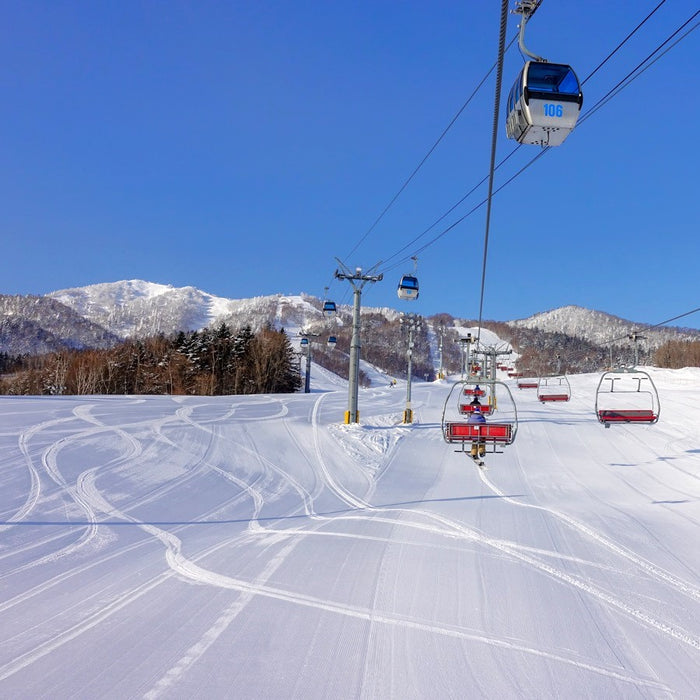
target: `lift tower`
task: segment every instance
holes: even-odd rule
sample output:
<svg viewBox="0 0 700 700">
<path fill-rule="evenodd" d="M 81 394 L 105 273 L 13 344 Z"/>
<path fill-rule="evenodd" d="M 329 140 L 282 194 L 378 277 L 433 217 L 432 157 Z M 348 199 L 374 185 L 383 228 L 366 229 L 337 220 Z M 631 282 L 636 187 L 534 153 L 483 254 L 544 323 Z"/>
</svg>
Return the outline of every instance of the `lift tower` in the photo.
<svg viewBox="0 0 700 700">
<path fill-rule="evenodd" d="M 345 423 L 359 423 L 358 397 L 359 377 L 359 366 L 361 342 L 360 337 L 361 322 L 360 313 L 362 288 L 369 282 L 377 282 L 383 280 L 383 274 L 371 274 L 381 262 L 377 264 L 366 273 L 362 273 L 362 268 L 357 267 L 354 272 L 345 266 L 340 260 L 336 258 L 341 269 L 335 270 L 335 278 L 349 281 L 353 289 L 353 325 L 350 352 L 349 379 L 348 408 L 345 414 Z"/>
</svg>

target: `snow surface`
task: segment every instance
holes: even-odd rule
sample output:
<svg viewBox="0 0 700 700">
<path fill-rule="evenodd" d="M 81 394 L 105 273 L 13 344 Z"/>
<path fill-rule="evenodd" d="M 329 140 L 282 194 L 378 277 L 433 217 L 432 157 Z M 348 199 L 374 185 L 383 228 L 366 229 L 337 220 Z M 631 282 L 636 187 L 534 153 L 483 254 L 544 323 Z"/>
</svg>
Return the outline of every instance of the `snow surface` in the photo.
<svg viewBox="0 0 700 700">
<path fill-rule="evenodd" d="M 571 376 L 572 400 L 566 404 L 540 405 L 533 391 L 513 389 L 519 416 L 518 440 L 501 454 L 488 456 L 485 471 L 443 442 L 439 422 L 451 382 L 413 383 L 414 424 L 400 425 L 406 387 L 381 384 L 360 391 L 361 425 L 343 425 L 348 390 L 344 382 L 315 367 L 310 394 L 219 397 L 0 397 L 0 622 L 0 698 L 466 698 L 695 698 L 700 682 L 700 369 L 650 370 L 661 394 L 662 418 L 655 426 L 600 426 L 592 413 L 598 375 Z"/>
</svg>

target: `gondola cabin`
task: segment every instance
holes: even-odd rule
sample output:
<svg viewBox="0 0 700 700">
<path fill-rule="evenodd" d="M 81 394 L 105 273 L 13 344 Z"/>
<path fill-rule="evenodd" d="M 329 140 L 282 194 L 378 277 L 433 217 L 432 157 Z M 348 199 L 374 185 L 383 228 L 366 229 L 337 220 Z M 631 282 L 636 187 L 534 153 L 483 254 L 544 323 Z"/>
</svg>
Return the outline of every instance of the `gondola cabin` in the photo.
<svg viewBox="0 0 700 700">
<path fill-rule="evenodd" d="M 337 338 L 334 336 L 329 336 L 327 341 L 327 345 L 330 349 L 334 349 L 336 346 L 337 342 Z"/>
<path fill-rule="evenodd" d="M 323 305 L 323 312 L 324 316 L 328 317 L 332 317 L 336 314 L 337 310 L 335 302 L 326 300 Z"/>
<path fill-rule="evenodd" d="M 404 300 L 414 300 L 418 298 L 419 294 L 419 286 L 417 277 L 410 275 L 403 275 L 400 281 L 397 290 L 398 298 Z"/>
<path fill-rule="evenodd" d="M 544 146 L 559 146 L 575 127 L 583 102 L 583 96 L 580 84 L 571 66 L 540 61 L 527 61 L 510 91 L 507 103 L 507 113 L 506 130 L 508 138 L 514 139 L 520 143 Z"/>
</svg>

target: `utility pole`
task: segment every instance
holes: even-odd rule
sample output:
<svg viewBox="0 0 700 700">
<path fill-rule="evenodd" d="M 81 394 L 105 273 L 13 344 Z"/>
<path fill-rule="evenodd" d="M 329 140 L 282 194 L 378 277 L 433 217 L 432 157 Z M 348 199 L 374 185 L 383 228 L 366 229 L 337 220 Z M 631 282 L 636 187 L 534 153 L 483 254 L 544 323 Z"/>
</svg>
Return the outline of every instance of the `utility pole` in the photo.
<svg viewBox="0 0 700 700">
<path fill-rule="evenodd" d="M 310 393 L 311 360 L 312 358 L 311 343 L 310 339 L 319 337 L 319 335 L 304 331 L 300 331 L 299 335 L 301 338 L 301 343 L 302 353 L 306 353 L 306 369 L 304 393 Z"/>
<path fill-rule="evenodd" d="M 641 340 L 646 339 L 646 337 L 640 334 L 634 331 L 628 335 L 628 339 L 632 340 L 634 343 L 634 355 L 635 359 L 634 366 L 637 367 L 639 363 L 638 341 Z"/>
<path fill-rule="evenodd" d="M 467 371 L 469 352 L 469 346 L 473 341 L 471 333 L 467 333 L 466 337 L 462 337 L 457 341 L 462 347 L 462 379 L 465 379 L 467 376 L 466 371 Z"/>
<path fill-rule="evenodd" d="M 443 365 L 443 344 L 444 340 L 445 328 L 443 324 L 441 323 L 438 328 L 438 342 L 439 362 L 438 379 L 443 380 L 445 377 Z"/>
<path fill-rule="evenodd" d="M 412 362 L 413 338 L 414 331 L 419 329 L 422 321 L 421 317 L 412 313 L 401 315 L 400 322 L 402 327 L 408 330 L 408 343 L 407 356 L 408 360 L 406 405 L 403 422 L 405 424 L 412 423 L 413 417 L 413 413 L 411 405 Z"/>
<path fill-rule="evenodd" d="M 359 383 L 359 364 L 361 343 L 360 339 L 361 319 L 361 296 L 364 285 L 369 282 L 377 282 L 383 280 L 383 274 L 373 275 L 372 271 L 376 269 L 380 263 L 378 263 L 364 275 L 361 268 L 357 267 L 354 272 L 345 266 L 340 260 L 336 258 L 341 269 L 335 270 L 335 278 L 349 281 L 353 289 L 353 327 L 350 351 L 348 409 L 345 414 L 345 423 L 359 423 L 358 397 Z"/>
</svg>

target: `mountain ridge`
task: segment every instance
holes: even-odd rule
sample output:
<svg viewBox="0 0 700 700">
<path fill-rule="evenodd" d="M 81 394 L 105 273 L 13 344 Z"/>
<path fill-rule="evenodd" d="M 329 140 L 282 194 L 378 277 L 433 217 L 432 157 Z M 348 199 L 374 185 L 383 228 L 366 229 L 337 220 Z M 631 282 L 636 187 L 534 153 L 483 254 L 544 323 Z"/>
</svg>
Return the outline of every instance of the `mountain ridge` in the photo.
<svg viewBox="0 0 700 700">
<path fill-rule="evenodd" d="M 322 313 L 323 300 L 303 293 L 296 295 L 278 294 L 240 299 L 219 297 L 191 286 L 179 287 L 133 279 L 54 291 L 42 297 L 13 297 L 0 294 L 0 351 L 10 354 L 37 354 L 67 347 L 104 347 L 124 339 L 197 330 L 225 323 L 234 329 L 249 326 L 256 331 L 268 325 L 293 331 L 328 324 Z M 616 340 L 626 343 L 628 334 L 641 330 L 649 348 L 655 348 L 672 339 L 700 340 L 700 332 L 668 327 L 654 328 L 602 312 L 574 305 L 568 305 L 535 314 L 527 318 L 501 322 L 511 327 L 563 334 L 600 345 Z M 397 309 L 366 307 L 362 308 L 363 316 L 376 315 L 393 322 L 401 315 Z M 341 326 L 351 323 L 352 307 L 339 305 L 335 323 Z M 435 314 L 436 322 L 457 325 L 464 321 L 447 314 Z M 24 328 L 17 320 L 22 318 L 29 322 Z"/>
</svg>

